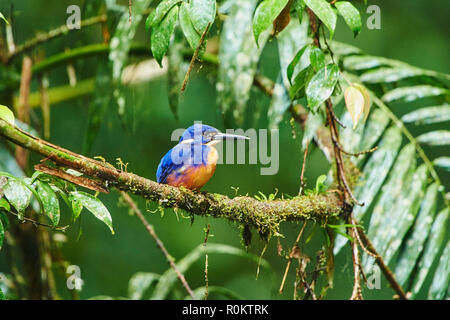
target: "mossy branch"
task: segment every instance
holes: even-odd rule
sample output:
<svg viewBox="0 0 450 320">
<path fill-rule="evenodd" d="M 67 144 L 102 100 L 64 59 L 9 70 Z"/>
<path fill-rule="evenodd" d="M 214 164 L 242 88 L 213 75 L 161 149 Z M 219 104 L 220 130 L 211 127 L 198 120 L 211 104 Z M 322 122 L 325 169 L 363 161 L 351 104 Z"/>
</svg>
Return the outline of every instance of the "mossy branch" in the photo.
<svg viewBox="0 0 450 320">
<path fill-rule="evenodd" d="M 45 157 L 45 161 L 51 161 L 58 165 L 74 169 L 81 172 L 86 176 L 103 185 L 106 190 L 112 187 L 141 196 L 149 200 L 154 201 L 165 207 L 180 208 L 194 215 L 203 216 L 207 215 L 217 218 L 223 218 L 255 227 L 261 235 L 267 236 L 278 233 L 279 225 L 282 221 L 293 221 L 306 220 L 321 224 L 336 221 L 340 215 L 346 214 L 346 208 L 336 194 L 332 193 L 296 197 L 288 200 L 260 201 L 248 196 L 242 196 L 231 198 L 224 195 L 190 191 L 184 188 L 178 188 L 158 183 L 135 174 L 119 170 L 106 163 L 83 156 L 57 146 L 27 133 L 0 118 L 0 135 L 14 143 L 27 149 L 38 153 Z"/>
</svg>

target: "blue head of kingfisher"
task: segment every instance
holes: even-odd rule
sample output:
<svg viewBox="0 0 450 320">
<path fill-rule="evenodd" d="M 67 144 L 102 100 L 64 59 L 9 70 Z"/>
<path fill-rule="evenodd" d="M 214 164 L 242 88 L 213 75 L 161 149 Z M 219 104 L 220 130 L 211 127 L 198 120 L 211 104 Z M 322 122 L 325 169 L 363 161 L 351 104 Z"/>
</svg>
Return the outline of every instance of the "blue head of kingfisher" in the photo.
<svg viewBox="0 0 450 320">
<path fill-rule="evenodd" d="M 214 174 L 218 157 L 218 153 L 214 145 L 224 140 L 236 140 L 249 139 L 248 137 L 240 135 L 222 133 L 217 129 L 207 125 L 199 124 L 195 124 L 185 130 L 177 145 L 166 153 L 159 163 L 156 175 L 158 183 L 167 184 L 178 187 L 182 186 L 192 190 L 199 190 L 205 185 Z"/>
</svg>

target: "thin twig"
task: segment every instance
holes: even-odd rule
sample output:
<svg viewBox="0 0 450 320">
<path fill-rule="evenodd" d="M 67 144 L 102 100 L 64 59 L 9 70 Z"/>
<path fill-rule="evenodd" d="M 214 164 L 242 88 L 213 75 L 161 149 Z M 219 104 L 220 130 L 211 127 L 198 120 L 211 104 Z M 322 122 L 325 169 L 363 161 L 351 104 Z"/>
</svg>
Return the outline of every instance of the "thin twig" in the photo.
<svg viewBox="0 0 450 320">
<path fill-rule="evenodd" d="M 155 232 L 154 227 L 150 224 L 148 222 L 132 198 L 125 192 L 121 191 L 120 193 L 125 201 L 130 207 L 140 220 L 147 230 L 149 234 L 153 237 L 158 247 L 161 251 L 167 260 L 191 298 L 196 301 L 194 294 L 186 280 L 184 276 L 178 269 L 172 258 L 166 249 L 164 244 L 159 238 Z"/>
<path fill-rule="evenodd" d="M 299 195 L 302 195 L 304 192 L 304 185 L 305 187 L 304 180 L 304 175 L 306 160 L 308 151 L 309 141 L 310 140 L 307 140 L 305 149 L 304 151 L 303 160 L 301 172 L 300 181 L 300 186 Z"/>
<path fill-rule="evenodd" d="M 211 24 L 211 22 L 209 22 L 204 31 L 200 39 L 197 47 L 193 54 L 187 71 L 180 91 L 184 92 L 185 89 L 191 72 L 193 68 L 194 64 L 197 59 L 200 50 L 202 46 L 207 33 Z"/>
<path fill-rule="evenodd" d="M 286 266 L 284 274 L 279 290 L 280 293 L 282 293 L 284 288 L 285 283 L 290 267 L 295 250 L 298 246 L 298 244 L 300 240 L 307 223 L 306 220 L 300 230 L 296 240 L 293 245 L 290 252 L 289 259 Z"/>
<path fill-rule="evenodd" d="M 48 224 L 42 223 L 33 219 L 25 217 L 22 217 L 23 221 L 25 222 L 29 222 L 36 226 L 40 226 L 55 230 L 64 232 L 68 227 L 68 226 L 57 227 L 53 227 L 53 226 Z M 20 216 L 16 213 L 11 211 L 6 211 L 5 209 L 5 212 L 7 212 L 17 217 L 19 217 Z"/>
<path fill-rule="evenodd" d="M 20 45 L 16 46 L 15 50 L 9 53 L 6 60 L 8 62 L 13 58 L 18 55 L 32 49 L 36 46 L 40 44 L 48 41 L 57 37 L 67 34 L 70 30 L 66 24 L 61 26 L 46 33 L 37 35 L 33 38 Z M 89 18 L 80 22 L 81 27 L 91 26 L 96 24 L 106 22 L 108 16 L 104 15 L 100 15 L 95 17 Z"/>
<path fill-rule="evenodd" d="M 207 227 L 205 234 L 205 237 L 203 245 L 205 249 L 205 293 L 204 300 L 207 300 L 208 294 L 209 281 L 208 280 L 208 258 L 207 247 L 206 247 L 210 230 L 210 224 L 208 224 Z"/>
</svg>

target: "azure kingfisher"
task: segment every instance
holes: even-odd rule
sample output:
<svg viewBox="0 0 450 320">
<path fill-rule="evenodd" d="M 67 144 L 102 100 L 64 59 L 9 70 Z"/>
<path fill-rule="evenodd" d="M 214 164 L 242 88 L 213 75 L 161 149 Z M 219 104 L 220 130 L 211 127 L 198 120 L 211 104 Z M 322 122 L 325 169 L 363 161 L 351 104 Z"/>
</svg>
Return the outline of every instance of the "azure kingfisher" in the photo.
<svg viewBox="0 0 450 320">
<path fill-rule="evenodd" d="M 166 184 L 178 187 L 182 186 L 192 190 L 199 190 L 205 185 L 214 174 L 218 157 L 218 153 L 214 145 L 224 140 L 240 140 L 249 139 L 249 137 L 239 135 L 222 133 L 217 129 L 208 125 L 198 124 L 194 124 L 185 130 L 177 145 L 166 153 L 160 162 L 156 174 L 158 183 Z"/>
</svg>

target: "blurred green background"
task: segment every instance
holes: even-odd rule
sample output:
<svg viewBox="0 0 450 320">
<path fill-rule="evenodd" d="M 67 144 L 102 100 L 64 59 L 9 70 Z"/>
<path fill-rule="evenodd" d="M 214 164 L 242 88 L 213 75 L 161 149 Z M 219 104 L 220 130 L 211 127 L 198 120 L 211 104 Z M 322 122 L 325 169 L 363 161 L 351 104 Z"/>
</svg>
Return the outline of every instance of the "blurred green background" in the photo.
<svg viewBox="0 0 450 320">
<path fill-rule="evenodd" d="M 168 106 L 166 76 L 127 89 L 126 106 L 130 121 L 126 130 L 120 123 L 115 109 L 111 108 L 103 121 L 102 128 L 88 156 L 100 155 L 113 164 L 119 156 L 128 166 L 128 171 L 153 179 L 160 159 L 175 143 L 169 140 L 173 129 L 187 127 L 197 120 L 224 130 L 222 118 L 215 100 L 214 72 L 205 67 L 199 72 L 193 72 L 179 108 L 179 123 L 175 120 Z M 118 193 L 113 191 L 108 195 L 99 195 L 111 212 L 116 235 L 111 235 L 106 227 L 85 210 L 81 218 L 82 235 L 77 242 L 78 226 L 74 225 L 67 232 L 68 242 L 62 247 L 65 258 L 72 264 L 80 266 L 84 285 L 80 294 L 83 299 L 97 295 L 126 296 L 128 281 L 135 272 L 142 271 L 161 273 L 168 269 L 168 264 L 143 226 L 136 217 L 130 216 L 126 207 L 118 205 Z M 360 47 L 365 53 L 397 59 L 420 67 L 450 73 L 449 15 L 450 3 L 444 0 L 376 1 L 369 0 L 367 4 L 377 4 L 381 9 L 381 30 L 368 30 L 365 25 L 356 40 L 340 18 L 335 39 Z M 287 116 L 280 126 L 280 168 L 278 174 L 271 176 L 260 176 L 260 165 L 219 165 L 214 176 L 203 190 L 234 196 L 235 192 L 231 187 L 238 187 L 241 194 L 273 193 L 277 188 L 279 193 L 294 195 L 298 193 L 302 156 L 300 148 L 301 136 L 293 139 Z M 276 276 L 272 278 L 267 270 L 262 268 L 259 279 L 255 280 L 257 265 L 253 262 L 232 256 L 210 254 L 209 259 L 209 285 L 223 286 L 235 291 L 246 299 L 291 299 L 293 293 L 294 271 L 292 267 L 283 295 L 277 292 L 287 261 L 277 255 L 277 239 L 272 239 L 264 256 L 270 263 Z M 196 218 L 193 223 L 167 208 L 162 217 L 155 204 L 145 202 L 139 199 L 141 209 L 147 208 L 146 218 L 155 226 L 156 231 L 173 257 L 180 259 L 204 241 L 204 227 L 211 223 L 209 242 L 223 243 L 242 248 L 238 226 L 223 220 Z M 72 4 L 83 5 L 82 0 L 47 0 L 43 1 L 1 0 L 0 12 L 8 12 L 13 1 L 16 18 L 13 31 L 16 43 L 22 43 L 40 31 L 46 31 L 65 23 L 67 6 Z M 86 128 L 88 109 L 93 97 L 88 96 L 51 106 L 51 142 L 63 146 L 76 152 L 81 152 Z M 45 56 L 90 43 L 101 42 L 100 26 L 95 26 L 72 32 L 45 45 Z M 335 284 L 328 294 L 329 299 L 346 299 L 350 296 L 353 279 L 351 255 L 349 250 L 343 250 L 336 259 Z M 309 187 L 313 187 L 317 176 L 328 172 L 328 165 L 320 150 L 312 148 L 306 166 L 306 180 Z M 265 116 L 269 101 L 255 89 L 250 100 L 249 112 L 262 114 L 258 121 L 247 121 L 244 128 L 265 128 L 267 124 Z M 265 48 L 260 66 L 264 74 L 275 80 L 279 69 L 275 40 Z M 186 272 L 186 278 L 193 289 L 204 285 L 204 258 Z M 75 62 L 78 80 L 94 76 L 98 57 Z M 282 245 L 286 250 L 291 246 L 301 225 L 290 223 L 282 225 Z M 363 295 L 369 299 L 392 298 L 392 292 L 381 275 L 381 290 L 364 289 Z M 301 249 L 312 259 L 324 240 L 321 233 L 317 232 L 310 243 L 301 245 Z M 66 67 L 60 67 L 50 72 L 50 87 L 68 83 Z M 259 255 L 265 245 L 255 233 L 249 252 Z M 57 276 L 59 292 L 64 298 L 69 298 L 64 278 Z M 149 43 L 142 23 L 135 40 Z M 41 110 L 33 109 L 34 126 L 40 130 Z M 3 250 L 0 254 L 0 272 L 8 272 L 5 254 Z M 186 294 L 181 285 L 177 284 L 178 297 L 183 299 Z M 71 214 L 63 205 L 63 225 Z M 305 232 L 308 236 L 313 229 L 309 225 Z M 34 155 L 30 161 L 37 162 L 39 158 Z M 33 83 L 32 91 L 37 89 L 37 84 Z M 356 4 L 363 7 L 362 0 Z"/>
</svg>

